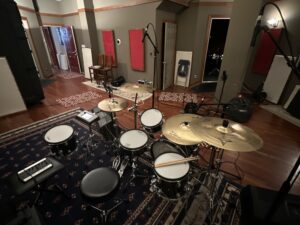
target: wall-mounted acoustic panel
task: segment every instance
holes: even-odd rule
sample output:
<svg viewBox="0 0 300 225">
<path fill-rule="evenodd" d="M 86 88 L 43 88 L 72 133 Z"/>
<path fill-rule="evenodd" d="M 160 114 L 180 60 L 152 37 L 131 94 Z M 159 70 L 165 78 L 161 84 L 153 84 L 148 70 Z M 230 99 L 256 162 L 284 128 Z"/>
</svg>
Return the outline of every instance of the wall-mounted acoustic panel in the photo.
<svg viewBox="0 0 300 225">
<path fill-rule="evenodd" d="M 266 79 L 264 83 L 263 89 L 267 94 L 267 100 L 276 104 L 277 104 L 291 72 L 291 68 L 287 65 L 286 61 L 282 55 L 275 55 L 274 59 Z"/>
<path fill-rule="evenodd" d="M 129 36 L 130 56 L 130 60 L 132 69 L 138 71 L 145 71 L 145 67 L 144 48 L 144 43 L 142 42 L 144 29 L 132 29 L 134 30 L 129 30 Z"/>
<path fill-rule="evenodd" d="M 272 41 L 269 36 L 266 32 L 262 32 L 259 45 L 258 46 L 253 64 L 252 68 L 252 72 L 257 74 L 266 75 L 267 75 L 273 60 L 273 58 L 276 52 L 276 47 L 274 43 Z M 281 29 L 272 29 L 269 31 L 276 41 L 280 38 L 281 33 Z"/>
<path fill-rule="evenodd" d="M 112 56 L 113 62 L 113 66 L 117 67 L 117 62 L 115 48 L 115 43 L 114 34 L 113 30 L 101 30 L 102 34 L 103 44 L 105 55 L 110 56 Z"/>
</svg>

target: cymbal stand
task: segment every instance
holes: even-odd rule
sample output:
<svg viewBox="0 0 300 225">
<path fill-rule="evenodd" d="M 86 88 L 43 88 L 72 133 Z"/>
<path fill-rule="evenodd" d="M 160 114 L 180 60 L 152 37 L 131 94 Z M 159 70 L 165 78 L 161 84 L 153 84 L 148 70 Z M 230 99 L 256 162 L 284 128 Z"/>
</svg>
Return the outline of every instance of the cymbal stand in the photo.
<svg viewBox="0 0 300 225">
<path fill-rule="evenodd" d="M 137 125 L 138 121 L 137 123 L 138 115 L 138 108 L 137 101 L 138 93 L 136 93 L 135 98 L 134 105 L 127 110 L 131 112 L 132 110 L 134 113 L 134 128 L 137 129 L 138 123 Z"/>
<path fill-rule="evenodd" d="M 85 145 L 86 143 L 86 152 L 84 164 L 85 166 L 87 162 L 88 155 L 91 155 L 91 151 L 92 153 L 96 148 L 99 145 L 95 142 L 94 142 L 93 138 L 95 135 L 93 132 L 92 126 L 93 122 L 89 124 L 89 135 L 87 139 Z"/>
<path fill-rule="evenodd" d="M 221 162 L 220 164 L 221 160 L 223 154 L 219 152 L 217 154 L 218 149 L 216 147 L 212 146 L 212 151 L 209 162 L 209 176 L 207 177 L 208 181 L 210 181 L 209 193 L 207 193 L 207 195 L 209 202 L 209 210 L 208 212 L 210 216 L 210 224 L 211 224 L 213 217 L 213 210 L 215 205 L 214 202 L 216 193 L 215 192 L 217 181 L 219 177 L 220 168 Z M 216 202 L 217 206 L 219 203 L 219 199 L 217 203 Z"/>
</svg>

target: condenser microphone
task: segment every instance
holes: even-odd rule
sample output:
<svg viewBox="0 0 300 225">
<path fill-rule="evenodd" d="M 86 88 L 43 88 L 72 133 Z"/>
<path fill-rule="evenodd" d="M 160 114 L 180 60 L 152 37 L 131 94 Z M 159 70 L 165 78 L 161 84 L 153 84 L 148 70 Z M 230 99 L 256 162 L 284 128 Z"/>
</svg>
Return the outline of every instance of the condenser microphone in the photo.
<svg viewBox="0 0 300 225">
<path fill-rule="evenodd" d="M 262 14 L 260 14 L 257 18 L 256 24 L 254 29 L 252 38 L 251 42 L 250 47 L 254 47 L 256 42 L 256 39 L 262 28 L 261 23 Z"/>
<path fill-rule="evenodd" d="M 148 25 L 145 29 L 144 27 L 144 31 L 142 40 L 143 44 L 147 35 Z"/>
</svg>

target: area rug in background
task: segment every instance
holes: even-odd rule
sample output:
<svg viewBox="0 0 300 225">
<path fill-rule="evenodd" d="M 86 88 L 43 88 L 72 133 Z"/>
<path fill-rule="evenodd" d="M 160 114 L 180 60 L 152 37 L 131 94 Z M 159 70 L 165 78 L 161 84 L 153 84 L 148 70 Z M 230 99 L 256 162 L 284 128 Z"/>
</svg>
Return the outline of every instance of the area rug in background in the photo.
<svg viewBox="0 0 300 225">
<path fill-rule="evenodd" d="M 166 92 L 161 92 L 158 99 L 159 101 L 174 102 L 180 102 L 178 103 L 187 102 L 191 102 L 198 103 L 198 99 L 197 94 L 182 93 Z"/>
<path fill-rule="evenodd" d="M 192 91 L 199 93 L 206 92 L 215 92 L 217 84 L 218 83 L 214 82 L 212 83 L 203 83 L 192 88 Z"/>
<path fill-rule="evenodd" d="M 296 126 L 300 127 L 300 119 L 298 119 L 289 114 L 281 105 L 260 105 L 260 107 L 270 112 L 287 121 L 295 125 Z"/>
<path fill-rule="evenodd" d="M 93 99 L 101 98 L 101 94 L 100 96 L 98 93 L 90 91 L 86 92 L 84 92 L 80 94 L 73 95 L 68 97 L 57 99 L 56 102 L 57 102 L 65 107 L 68 107 L 76 105 L 82 103 L 87 102 Z"/>
<path fill-rule="evenodd" d="M 64 79 L 71 79 L 81 77 L 83 77 L 83 75 L 78 73 L 70 72 L 61 72 L 63 73 L 59 73 L 55 75 L 57 76 Z"/>
<path fill-rule="evenodd" d="M 124 98 L 131 101 L 135 101 L 135 97 L 137 92 L 138 94 L 137 102 L 139 102 L 144 101 L 152 96 L 152 93 L 142 90 L 142 88 L 133 88 L 135 87 L 139 86 L 134 84 L 129 83 L 125 83 L 120 87 L 116 87 L 117 90 L 113 90 L 113 95 Z M 101 85 L 96 84 L 95 82 L 85 81 L 83 84 L 97 89 L 102 91 L 106 92 L 103 86 Z M 133 87 L 132 88 L 128 88 L 131 87 Z"/>
<path fill-rule="evenodd" d="M 83 143 L 87 138 L 89 134 L 88 126 L 76 119 L 76 115 L 79 113 L 78 109 L 67 112 L 0 135 L 0 159 L 1 165 L 0 169 L 1 179 L 8 177 L 11 174 L 20 170 L 38 160 L 50 154 L 50 149 L 45 142 L 43 136 L 48 129 L 57 125 L 64 124 L 71 126 L 76 134 L 76 138 L 79 142 L 77 150 L 67 157 L 63 157 L 59 160 L 65 165 L 65 169 L 48 179 L 48 184 L 59 184 L 67 195 L 72 198 L 67 199 L 60 195 L 52 193 L 44 193 L 38 202 L 36 207 L 42 216 L 46 225 L 63 224 L 67 225 L 72 224 L 82 225 L 91 224 L 101 224 L 99 213 L 87 206 L 87 202 L 81 197 L 80 188 L 80 184 L 81 180 L 86 173 L 91 170 L 100 167 L 110 167 L 115 156 L 115 148 L 110 141 L 104 140 L 101 134 L 94 130 L 97 147 L 87 155 L 86 163 L 84 164 L 87 151 L 86 147 Z M 160 197 L 149 190 L 150 180 L 154 175 L 149 166 L 153 164 L 149 158 L 139 159 L 138 170 L 149 175 L 146 178 L 136 179 L 132 182 L 124 190 L 124 184 L 129 180 L 131 169 L 126 169 L 121 180 L 121 188 L 115 197 L 119 199 L 127 199 L 128 201 L 112 211 L 108 219 L 108 224 L 113 225 L 160 225 L 164 224 L 173 225 L 185 222 L 184 224 L 198 224 L 202 225 L 206 224 L 207 209 L 201 200 L 195 203 L 201 204 L 202 209 L 193 206 L 194 194 L 189 199 L 191 205 L 190 209 L 196 210 L 196 218 L 200 218 L 200 211 L 204 212 L 204 220 L 200 223 L 194 220 L 188 220 L 187 215 L 194 216 L 193 212 L 189 211 L 189 207 L 184 207 L 185 200 L 173 201 Z M 12 196 L 6 185 L 0 185 L 0 204 L 14 201 L 17 205 L 19 209 L 32 202 L 36 193 L 29 191 L 21 196 Z M 238 202 L 230 193 L 235 194 L 238 187 L 232 185 L 222 177 L 218 183 L 218 191 L 215 199 L 230 199 L 235 206 Z M 227 215 L 237 215 L 235 207 L 228 207 L 216 211 L 216 218 L 224 217 L 221 224 L 220 220 L 217 224 L 236 225 L 238 223 L 232 223 L 231 219 L 236 217 Z M 109 208 L 113 203 L 112 199 L 104 203 L 96 205 L 102 208 Z M 206 191 L 200 187 L 199 191 Z"/>
</svg>

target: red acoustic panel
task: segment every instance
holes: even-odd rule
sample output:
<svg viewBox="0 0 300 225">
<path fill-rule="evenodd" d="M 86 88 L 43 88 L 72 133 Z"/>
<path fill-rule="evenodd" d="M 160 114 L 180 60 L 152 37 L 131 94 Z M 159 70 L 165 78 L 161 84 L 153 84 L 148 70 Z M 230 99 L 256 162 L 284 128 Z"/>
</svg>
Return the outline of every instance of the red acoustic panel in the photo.
<svg viewBox="0 0 300 225">
<path fill-rule="evenodd" d="M 268 74 L 271 64 L 272 64 L 273 58 L 276 52 L 276 47 L 266 32 L 263 31 L 259 45 L 257 49 L 255 58 L 253 64 L 252 68 L 252 72 L 257 74 L 266 75 Z M 279 39 L 281 33 L 281 29 L 271 29 L 270 31 L 273 37 L 277 40 Z"/>
<path fill-rule="evenodd" d="M 130 56 L 131 66 L 133 70 L 142 71 L 146 70 L 145 69 L 144 62 L 144 43 L 142 42 L 143 34 L 143 29 L 136 29 L 132 30 L 129 30 L 129 34 Z"/>
<path fill-rule="evenodd" d="M 112 56 L 113 62 L 113 66 L 116 66 L 117 63 L 116 62 L 115 45 L 114 40 L 114 34 L 112 30 L 104 30 L 100 32 L 102 32 L 103 43 L 105 54 L 105 55 Z"/>
</svg>

